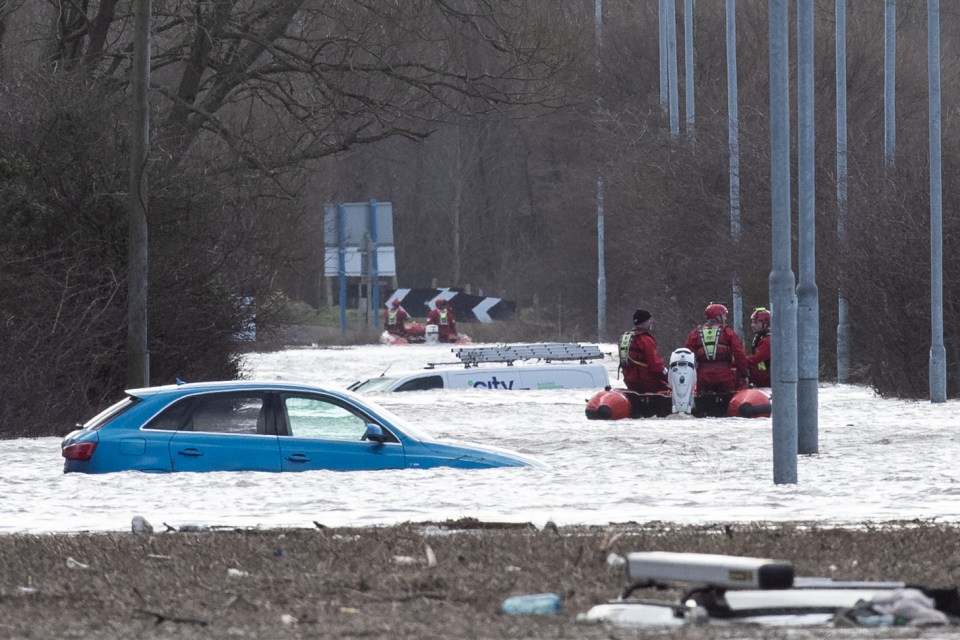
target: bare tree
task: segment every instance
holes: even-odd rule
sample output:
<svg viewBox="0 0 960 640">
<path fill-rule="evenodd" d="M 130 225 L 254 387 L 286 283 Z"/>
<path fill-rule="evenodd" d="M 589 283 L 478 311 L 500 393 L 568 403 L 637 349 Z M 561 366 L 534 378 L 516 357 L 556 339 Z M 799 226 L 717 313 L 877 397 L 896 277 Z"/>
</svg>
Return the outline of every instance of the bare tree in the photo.
<svg viewBox="0 0 960 640">
<path fill-rule="evenodd" d="M 534 106 L 556 106 L 566 99 L 564 85 L 556 81 L 570 67 L 569 31 L 547 4 L 497 0 L 413 0 L 395 3 L 351 1 L 315 3 L 302 0 L 248 0 L 241 2 L 155 2 L 153 59 L 160 127 L 155 145 L 174 161 L 182 162 L 193 154 L 209 161 L 215 149 L 218 170 L 240 167 L 270 171 L 335 154 L 353 146 L 399 135 L 419 140 L 429 134 L 432 124 L 459 113 L 512 112 Z M 131 36 L 126 6 L 111 0 L 93 4 L 58 3 L 45 62 L 62 70 L 86 69 L 101 81 L 124 85 Z M 484 52 L 464 57 L 463 51 Z"/>
</svg>

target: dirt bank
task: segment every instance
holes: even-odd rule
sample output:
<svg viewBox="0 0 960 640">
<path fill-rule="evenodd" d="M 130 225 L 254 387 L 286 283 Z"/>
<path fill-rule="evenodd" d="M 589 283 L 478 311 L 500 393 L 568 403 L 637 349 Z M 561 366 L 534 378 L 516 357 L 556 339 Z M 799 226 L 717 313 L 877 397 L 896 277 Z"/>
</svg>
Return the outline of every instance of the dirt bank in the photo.
<svg viewBox="0 0 960 640">
<path fill-rule="evenodd" d="M 396 640 L 435 638 L 546 638 L 625 639 L 634 638 L 833 637 L 838 631 L 809 632 L 688 629 L 673 632 L 612 629 L 576 622 L 576 615 L 617 596 L 627 584 L 623 566 L 611 566 L 607 556 L 645 550 L 700 552 L 780 558 L 794 561 L 798 575 L 820 575 L 862 580 L 900 580 L 935 586 L 954 585 L 960 578 L 959 529 L 954 526 L 908 523 L 856 530 L 780 525 L 727 525 L 680 527 L 659 523 L 567 528 L 502 527 L 472 522 L 354 529 L 268 530 L 224 530 L 190 533 L 158 530 L 152 534 L 0 535 L 0 638 L 380 638 Z M 507 595 L 552 591 L 562 596 L 564 609 L 559 616 L 503 616 L 497 609 Z M 931 631 L 889 629 L 883 632 L 856 632 L 857 637 L 934 637 Z"/>
</svg>

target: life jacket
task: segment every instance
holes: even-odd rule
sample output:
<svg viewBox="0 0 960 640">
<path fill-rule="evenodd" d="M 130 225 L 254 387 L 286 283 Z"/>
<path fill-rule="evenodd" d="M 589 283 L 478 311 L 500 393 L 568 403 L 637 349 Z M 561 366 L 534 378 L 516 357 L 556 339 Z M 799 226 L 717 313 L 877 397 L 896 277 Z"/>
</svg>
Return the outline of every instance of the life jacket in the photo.
<svg viewBox="0 0 960 640">
<path fill-rule="evenodd" d="M 717 355 L 720 344 L 720 338 L 724 326 L 708 323 L 699 326 L 699 333 L 704 354 L 707 360 L 713 361 L 716 360 Z"/>
<path fill-rule="evenodd" d="M 755 352 L 759 344 L 763 338 L 770 335 L 769 329 L 767 329 L 755 335 L 753 341 L 753 348 Z M 766 371 L 769 367 L 770 359 L 758 362 L 756 366 L 759 371 Z"/>
<path fill-rule="evenodd" d="M 630 358 L 630 350 L 633 337 L 637 335 L 650 332 L 644 331 L 639 331 L 635 329 L 624 333 L 621 337 L 619 345 L 619 368 L 623 368 L 629 366 L 634 366 L 649 367 L 648 363 Z"/>
<path fill-rule="evenodd" d="M 634 334 L 633 331 L 628 331 L 623 334 L 619 343 L 619 367 L 621 368 L 628 365 L 629 361 L 629 350 L 631 341 Z"/>
</svg>

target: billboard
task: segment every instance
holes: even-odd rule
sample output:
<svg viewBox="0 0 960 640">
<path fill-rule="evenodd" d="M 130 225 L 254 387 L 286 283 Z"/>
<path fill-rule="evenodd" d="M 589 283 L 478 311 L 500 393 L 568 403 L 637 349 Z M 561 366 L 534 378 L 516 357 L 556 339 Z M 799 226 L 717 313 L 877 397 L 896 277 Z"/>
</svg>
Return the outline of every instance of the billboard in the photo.
<svg viewBox="0 0 960 640">
<path fill-rule="evenodd" d="M 333 277 L 340 275 L 340 251 L 342 247 L 344 275 L 354 277 L 369 274 L 372 268 L 367 262 L 371 250 L 375 250 L 376 261 L 375 270 L 378 276 L 396 276 L 396 264 L 391 203 L 372 200 L 367 202 L 332 204 L 325 205 L 324 226 L 324 276 Z"/>
</svg>

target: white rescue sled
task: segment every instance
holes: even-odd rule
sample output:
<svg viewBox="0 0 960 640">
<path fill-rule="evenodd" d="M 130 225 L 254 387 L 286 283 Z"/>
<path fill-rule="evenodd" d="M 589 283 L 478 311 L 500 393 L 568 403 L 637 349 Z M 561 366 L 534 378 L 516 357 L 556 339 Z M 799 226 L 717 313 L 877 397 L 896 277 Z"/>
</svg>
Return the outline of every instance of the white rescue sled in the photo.
<svg viewBox="0 0 960 640">
<path fill-rule="evenodd" d="M 692 414 L 694 410 L 694 393 L 697 378 L 695 354 L 687 348 L 678 348 L 672 352 L 668 369 L 668 382 L 671 388 L 672 406 L 672 413 Z"/>
</svg>

